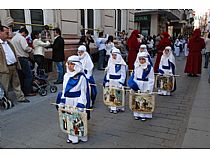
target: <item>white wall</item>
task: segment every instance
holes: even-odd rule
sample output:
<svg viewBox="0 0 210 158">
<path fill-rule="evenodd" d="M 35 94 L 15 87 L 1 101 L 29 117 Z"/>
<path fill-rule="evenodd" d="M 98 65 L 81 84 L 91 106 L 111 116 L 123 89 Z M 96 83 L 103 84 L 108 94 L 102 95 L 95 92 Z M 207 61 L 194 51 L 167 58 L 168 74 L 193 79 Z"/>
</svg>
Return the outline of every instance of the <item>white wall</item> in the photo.
<svg viewBox="0 0 210 158">
<path fill-rule="evenodd" d="M 7 10 L 5 9 L 0 9 L 0 20 L 2 25 L 6 25 L 6 21 L 5 20 L 7 16 Z"/>
<path fill-rule="evenodd" d="M 26 24 L 31 24 L 31 17 L 30 10 L 28 9 L 24 9 L 25 21 Z M 30 35 L 32 31 L 32 27 L 28 25 L 26 25 L 26 27 L 29 32 Z"/>
<path fill-rule="evenodd" d="M 78 11 L 80 10 L 70 9 L 64 9 L 62 10 L 61 11 L 61 26 L 62 34 L 71 35 L 78 35 L 78 30 L 80 30 L 80 27 L 78 27 L 78 21 L 79 23 L 78 18 L 79 20 L 78 15 L 79 17 Z"/>
<path fill-rule="evenodd" d="M 43 9 L 43 15 L 44 25 L 47 25 L 52 24 L 53 26 L 54 22 L 54 11 L 51 9 Z"/>
<path fill-rule="evenodd" d="M 129 10 L 128 17 L 128 37 L 129 37 L 131 33 L 134 29 L 134 10 Z"/>
</svg>

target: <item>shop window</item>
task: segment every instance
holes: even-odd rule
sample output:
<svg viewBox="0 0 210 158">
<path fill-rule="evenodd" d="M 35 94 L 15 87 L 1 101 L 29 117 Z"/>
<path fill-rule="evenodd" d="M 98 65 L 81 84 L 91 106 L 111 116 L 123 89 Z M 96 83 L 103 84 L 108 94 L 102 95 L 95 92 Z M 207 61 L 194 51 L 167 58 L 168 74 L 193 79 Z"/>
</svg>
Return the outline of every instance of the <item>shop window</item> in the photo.
<svg viewBox="0 0 210 158">
<path fill-rule="evenodd" d="M 94 10 L 92 9 L 87 9 L 87 24 L 88 28 L 93 29 L 94 29 Z M 91 35 L 93 35 L 94 31 L 92 30 L 90 30 Z"/>
<path fill-rule="evenodd" d="M 33 24 L 37 24 L 44 25 L 43 16 L 43 10 L 41 9 L 30 9 L 31 19 L 31 23 Z M 43 26 L 33 26 L 32 24 L 32 29 L 33 31 L 37 31 L 41 32 L 43 30 Z"/>
<path fill-rule="evenodd" d="M 81 17 L 81 24 L 82 28 L 85 28 L 85 14 L 84 9 L 80 9 Z M 85 29 L 81 30 L 81 35 L 85 35 L 85 30 L 83 30 Z"/>
<path fill-rule="evenodd" d="M 25 23 L 24 9 L 10 9 L 10 15 L 14 20 L 16 22 Z M 22 24 L 16 24 L 12 27 L 12 31 L 16 31 L 20 29 L 21 25 Z"/>
</svg>

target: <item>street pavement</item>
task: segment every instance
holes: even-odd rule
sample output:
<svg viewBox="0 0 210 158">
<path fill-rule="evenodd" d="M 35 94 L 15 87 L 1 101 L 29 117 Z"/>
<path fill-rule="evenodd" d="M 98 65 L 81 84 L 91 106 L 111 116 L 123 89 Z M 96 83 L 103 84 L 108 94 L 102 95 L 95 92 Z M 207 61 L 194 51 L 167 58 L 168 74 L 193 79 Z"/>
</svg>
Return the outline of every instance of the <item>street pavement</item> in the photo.
<svg viewBox="0 0 210 158">
<path fill-rule="evenodd" d="M 0 136 L 0 148 L 95 148 L 110 148 L 155 148 L 210 148 L 210 128 L 209 124 L 210 114 L 210 86 L 207 81 L 207 70 L 203 70 L 201 77 L 188 77 L 184 74 L 184 70 L 186 59 L 184 56 L 176 57 L 177 74 L 181 76 L 176 78 L 177 90 L 170 96 L 156 96 L 156 106 L 153 114 L 153 118 L 144 122 L 138 120 L 134 120 L 132 113 L 128 106 L 128 93 L 126 96 L 126 111 L 116 114 L 109 113 L 108 108 L 103 104 L 102 95 L 102 87 L 101 85 L 104 73 L 103 71 L 94 70 L 94 76 L 96 80 L 98 91 L 98 95 L 94 107 L 94 111 L 91 112 L 91 118 L 88 122 L 88 142 L 79 142 L 79 144 L 70 144 L 66 143 L 67 134 L 63 133 L 60 129 L 58 119 L 58 114 L 54 106 L 50 105 L 50 102 L 55 102 L 56 94 L 48 92 L 48 95 L 44 97 L 38 95 L 34 97 L 29 97 L 31 104 L 21 103 L 16 103 L 14 108 L 0 112 L 0 127 L 1 131 Z M 62 85 L 58 85 L 58 89 L 61 90 Z M 14 94 L 12 92 L 10 96 L 14 98 Z"/>
</svg>

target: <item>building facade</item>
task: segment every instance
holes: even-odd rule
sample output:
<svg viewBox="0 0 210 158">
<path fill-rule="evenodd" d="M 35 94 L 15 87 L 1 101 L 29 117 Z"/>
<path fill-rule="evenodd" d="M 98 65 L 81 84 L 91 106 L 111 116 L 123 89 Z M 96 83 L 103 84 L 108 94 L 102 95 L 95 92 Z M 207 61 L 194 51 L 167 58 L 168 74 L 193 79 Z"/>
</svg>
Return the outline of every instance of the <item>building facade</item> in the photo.
<svg viewBox="0 0 210 158">
<path fill-rule="evenodd" d="M 135 10 L 135 16 L 134 20 L 135 24 L 135 29 L 137 29 L 145 36 L 151 35 L 149 36 L 151 36 L 159 34 L 162 32 L 167 31 L 171 36 L 176 37 L 181 34 L 186 34 L 189 32 L 188 29 L 191 28 L 192 30 L 193 26 L 191 17 L 192 13 L 192 10 L 188 9 L 166 9 L 168 10 L 162 9 L 142 9 L 138 10 Z"/>
<path fill-rule="evenodd" d="M 117 35 L 116 32 L 124 30 L 129 33 L 133 30 L 134 26 L 134 10 L 116 9 L 111 10 L 105 9 L 0 9 L 0 20 L 3 25 L 12 25 L 13 30 L 17 30 L 21 23 L 26 24 L 30 24 L 26 26 L 30 33 L 35 30 L 42 30 L 43 26 L 40 25 L 49 25 L 53 27 L 57 27 L 61 28 L 63 36 L 79 36 L 85 32 L 81 29 L 88 29 L 86 28 L 92 29 L 92 35 L 96 37 L 98 32 L 103 30 L 105 34 Z M 9 18 L 13 20 L 13 23 L 8 23 Z M 32 24 L 39 24 L 35 25 Z"/>
<path fill-rule="evenodd" d="M 79 40 L 81 36 L 88 30 L 90 30 L 94 40 L 98 37 L 98 32 L 102 31 L 106 34 L 113 35 L 115 38 L 123 29 L 129 36 L 134 28 L 134 10 L 120 9 L 109 9 L 111 10 L 105 9 L 0 9 L 0 21 L 2 25 L 9 26 L 13 32 L 18 30 L 21 25 L 25 25 L 30 34 L 33 31 L 41 31 L 44 27 L 44 25 L 48 25 L 52 28 L 58 27 L 60 28 L 65 41 L 65 58 L 67 59 L 70 55 L 75 54 L 77 49 Z M 48 71 L 52 71 L 52 63 L 49 59 L 51 58 L 52 53 L 50 49 L 47 49 L 45 55 L 47 62 Z M 96 45 L 91 43 L 90 48 L 90 53 L 93 54 L 97 51 Z"/>
</svg>

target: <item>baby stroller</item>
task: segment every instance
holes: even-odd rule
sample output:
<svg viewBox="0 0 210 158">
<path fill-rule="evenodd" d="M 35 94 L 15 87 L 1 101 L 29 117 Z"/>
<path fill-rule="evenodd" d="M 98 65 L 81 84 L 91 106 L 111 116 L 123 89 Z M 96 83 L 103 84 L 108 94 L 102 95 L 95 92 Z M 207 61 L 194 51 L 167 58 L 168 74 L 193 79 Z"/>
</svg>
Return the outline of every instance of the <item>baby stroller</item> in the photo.
<svg viewBox="0 0 210 158">
<path fill-rule="evenodd" d="M 53 93 L 57 92 L 57 87 L 53 85 L 52 86 L 48 80 L 48 75 L 46 74 L 44 69 L 41 69 L 36 72 L 34 72 L 33 76 L 33 80 L 32 85 L 33 91 L 37 92 L 42 96 L 46 96 L 47 94 L 47 88 L 49 85 L 50 89 L 50 92 Z"/>
<path fill-rule="evenodd" d="M 9 109 L 13 107 L 15 105 L 8 99 L 7 98 L 5 95 L 5 92 L 1 83 L 0 84 L 0 108 L 3 109 Z"/>
</svg>

